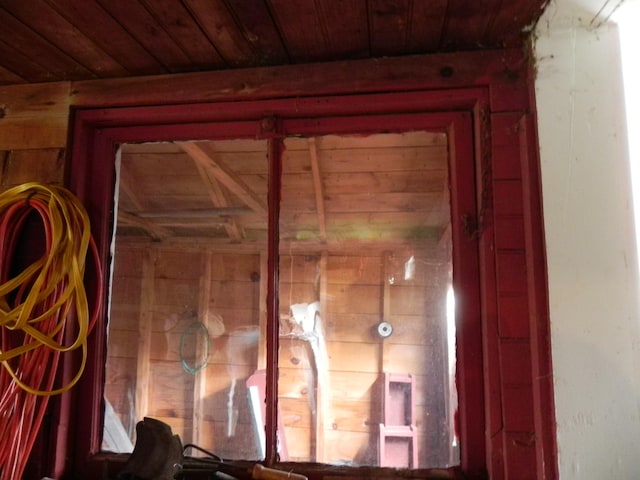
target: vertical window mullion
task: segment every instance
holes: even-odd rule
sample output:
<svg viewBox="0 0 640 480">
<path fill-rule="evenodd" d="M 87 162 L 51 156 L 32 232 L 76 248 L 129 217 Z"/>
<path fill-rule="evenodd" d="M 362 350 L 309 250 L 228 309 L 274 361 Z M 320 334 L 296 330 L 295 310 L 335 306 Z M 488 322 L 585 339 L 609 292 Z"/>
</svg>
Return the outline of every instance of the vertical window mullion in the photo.
<svg viewBox="0 0 640 480">
<path fill-rule="evenodd" d="M 277 460 L 277 428 L 278 360 L 279 338 L 279 300 L 277 292 L 279 281 L 279 218 L 281 187 L 281 175 L 282 139 L 277 136 L 269 139 L 268 154 L 269 169 L 268 190 L 268 221 L 267 268 L 268 272 L 267 289 L 267 295 L 266 358 L 267 362 L 266 371 L 266 397 L 265 424 L 266 434 L 265 463 L 272 466 Z"/>
</svg>

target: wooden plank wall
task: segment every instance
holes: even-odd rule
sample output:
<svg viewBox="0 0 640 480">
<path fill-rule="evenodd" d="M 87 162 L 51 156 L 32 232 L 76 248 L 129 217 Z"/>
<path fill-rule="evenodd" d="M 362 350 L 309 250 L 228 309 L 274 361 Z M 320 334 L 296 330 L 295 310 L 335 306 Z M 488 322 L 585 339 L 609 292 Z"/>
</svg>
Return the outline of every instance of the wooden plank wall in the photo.
<svg viewBox="0 0 640 480">
<path fill-rule="evenodd" d="M 9 187 L 30 181 L 38 181 L 56 183 L 62 183 L 64 176 L 64 159 L 67 137 L 69 114 L 69 82 L 31 86 L 22 86 L 0 87 L 0 186 L 3 190 Z"/>
<path fill-rule="evenodd" d="M 404 280 L 404 264 L 410 255 L 383 252 L 360 255 L 328 255 L 326 270 L 327 291 L 322 319 L 329 362 L 328 369 L 327 401 L 325 407 L 323 437 L 325 441 L 322 461 L 374 465 L 378 463 L 378 424 L 383 422 L 381 372 L 412 373 L 417 385 L 415 403 L 420 465 L 443 465 L 449 460 L 446 414 L 447 406 L 445 298 L 449 274 L 448 260 L 441 249 L 432 248 L 427 252 L 415 253 L 416 275 L 413 280 Z M 287 438 L 292 459 L 314 459 L 313 430 L 313 384 L 308 379 L 313 377 L 314 361 L 313 354 L 307 342 L 284 335 L 280 345 L 280 396 Z M 282 255 L 280 269 L 280 313 L 285 316 L 291 303 L 311 302 L 318 297 L 318 280 L 319 256 L 296 256 Z M 384 283 L 392 283 L 390 290 L 389 321 L 396 327 L 392 336 L 382 341 L 374 330 L 383 317 Z M 390 264 L 385 267 L 385 257 Z"/>
<path fill-rule="evenodd" d="M 140 397 L 148 394 L 147 411 L 136 411 L 137 419 L 147 414 L 169 423 L 185 442 L 194 442 L 221 455 L 237 456 L 238 452 L 257 455 L 251 414 L 248 409 L 245 381 L 258 368 L 257 347 L 259 317 L 260 262 L 259 255 L 169 251 L 159 246 L 149 249 L 122 246 L 116 251 L 107 368 L 107 393 L 126 428 L 132 428 L 132 408 L 140 403 Z M 327 296 L 323 322 L 328 356 L 327 399 L 320 438 L 324 438 L 323 461 L 377 464 L 378 424 L 383 422 L 380 372 L 411 373 L 416 378 L 416 405 L 420 461 L 424 465 L 439 465 L 448 462 L 446 408 L 444 297 L 450 269 L 444 256 L 433 251 L 428 258 L 416 255 L 416 277 L 411 282 L 403 279 L 405 256 L 384 252 L 365 256 L 329 255 L 326 268 Z M 317 383 L 316 358 L 308 341 L 290 333 L 285 319 L 280 346 L 280 407 L 291 460 L 313 461 L 317 455 L 316 392 Z M 225 333 L 219 337 L 212 336 L 208 364 L 203 371 L 193 376 L 183 370 L 179 360 L 193 361 L 180 352 L 181 337 L 202 311 L 199 280 L 205 258 L 211 260 L 210 295 L 205 308 L 224 319 Z M 282 255 L 280 266 L 281 316 L 286 319 L 291 303 L 311 302 L 318 298 L 320 255 Z M 390 321 L 396 328 L 391 338 L 382 341 L 374 331 L 382 316 L 384 283 L 390 281 L 389 274 L 394 276 L 390 294 Z M 194 390 L 202 374 L 206 379 L 202 393 L 200 438 L 194 438 Z M 229 403 L 231 398 L 237 416 L 233 430 L 229 431 Z M 138 371 L 139 381 L 148 374 L 148 391 L 142 391 L 132 373 Z M 146 370 L 140 368 L 141 356 L 150 354 Z M 147 351 L 143 337 L 148 330 L 151 340 Z"/>
<path fill-rule="evenodd" d="M 246 408 L 246 378 L 256 370 L 259 306 L 259 255 L 224 255 L 191 249 L 187 252 L 159 247 L 141 248 L 124 245 L 116 249 L 107 362 L 106 395 L 121 400 L 113 405 L 122 420 L 133 414 L 132 406 L 136 405 L 135 416 L 138 420 L 146 415 L 165 421 L 187 443 L 195 443 L 222 456 L 249 451 L 249 458 L 256 458 L 252 418 Z M 207 323 L 202 311 L 218 317 L 209 320 L 210 345 L 206 367 L 196 373 L 202 359 L 191 355 L 195 330 L 190 327 L 195 322 Z M 211 261 L 207 299 L 200 294 L 205 259 Z M 229 433 L 228 401 L 238 402 L 235 429 Z M 136 379 L 130 374 L 136 371 L 143 386 L 136 387 Z M 194 432 L 193 420 L 200 418 L 199 432 Z M 224 334 L 220 329 L 218 318 L 224 320 Z M 146 361 L 146 354 L 149 360 L 145 370 L 139 366 Z M 145 343 L 144 336 L 148 333 L 150 341 Z M 145 395 L 149 401 L 139 402 Z M 145 269 L 145 261 L 152 264 Z M 137 401 L 130 401 L 132 394 Z"/>
</svg>

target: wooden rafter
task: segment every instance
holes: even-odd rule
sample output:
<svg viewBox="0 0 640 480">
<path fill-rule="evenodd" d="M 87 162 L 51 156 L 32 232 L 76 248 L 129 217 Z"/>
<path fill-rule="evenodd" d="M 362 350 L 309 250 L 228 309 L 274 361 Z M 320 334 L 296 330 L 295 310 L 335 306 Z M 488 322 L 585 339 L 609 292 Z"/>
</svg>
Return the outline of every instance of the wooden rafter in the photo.
<svg viewBox="0 0 640 480">
<path fill-rule="evenodd" d="M 308 139 L 309 149 L 313 179 L 316 207 L 318 218 L 318 225 L 321 240 L 326 240 L 326 224 L 324 200 L 324 194 L 321 176 L 320 174 L 318 154 L 316 139 L 312 137 Z"/>
<path fill-rule="evenodd" d="M 220 207 L 222 208 L 204 209 L 181 210 L 161 211 L 140 211 L 136 212 L 136 216 L 147 219 L 158 218 L 185 219 L 222 219 L 234 215 L 241 215 L 251 213 L 250 209 L 243 207 Z"/>
<path fill-rule="evenodd" d="M 162 240 L 172 236 L 172 232 L 164 227 L 156 224 L 147 219 L 142 218 L 135 214 L 121 210 L 118 211 L 118 220 L 121 224 L 140 228 L 147 232 L 154 240 Z"/>
<path fill-rule="evenodd" d="M 215 207 L 228 207 L 229 203 L 225 194 L 217 178 L 213 173 L 211 168 L 207 168 L 208 162 L 205 162 L 204 159 L 199 160 L 193 155 L 187 151 L 187 152 L 194 161 L 196 167 L 203 181 L 206 183 L 208 192 L 212 202 Z M 242 234 L 237 224 L 233 219 L 230 219 L 223 225 L 229 237 L 237 240 L 242 238 Z M 209 155 L 209 162 L 216 162 L 211 155 Z M 183 145 L 179 145 L 185 150 Z"/>
<path fill-rule="evenodd" d="M 201 168 L 206 174 L 206 179 L 213 178 L 237 196 L 246 205 L 254 211 L 266 218 L 267 214 L 267 208 L 264 202 L 251 188 L 247 186 L 237 174 L 222 162 L 218 159 L 214 159 L 213 154 L 210 150 L 210 147 L 203 143 L 189 142 L 176 142 L 176 144 L 192 158 L 200 171 Z"/>
</svg>

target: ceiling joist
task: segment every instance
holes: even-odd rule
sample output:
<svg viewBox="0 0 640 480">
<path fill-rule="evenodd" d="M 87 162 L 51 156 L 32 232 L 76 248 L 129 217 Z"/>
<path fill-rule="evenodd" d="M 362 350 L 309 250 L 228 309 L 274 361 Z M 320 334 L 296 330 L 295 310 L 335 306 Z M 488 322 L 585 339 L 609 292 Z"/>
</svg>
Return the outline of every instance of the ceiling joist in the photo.
<svg viewBox="0 0 640 480">
<path fill-rule="evenodd" d="M 234 194 L 246 205 L 255 212 L 265 217 L 267 216 L 267 209 L 265 204 L 261 198 L 245 184 L 238 175 L 221 161 L 213 158 L 214 153 L 207 144 L 194 142 L 175 142 L 179 147 L 193 159 L 197 166 L 205 172 L 207 180 L 212 177 Z"/>
</svg>

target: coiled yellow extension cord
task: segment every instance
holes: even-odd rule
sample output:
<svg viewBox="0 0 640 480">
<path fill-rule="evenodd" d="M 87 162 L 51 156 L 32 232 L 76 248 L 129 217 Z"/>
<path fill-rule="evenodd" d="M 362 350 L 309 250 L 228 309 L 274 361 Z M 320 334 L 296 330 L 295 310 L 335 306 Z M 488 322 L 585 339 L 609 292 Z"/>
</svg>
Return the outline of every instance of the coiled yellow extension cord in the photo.
<svg viewBox="0 0 640 480">
<path fill-rule="evenodd" d="M 93 325 L 100 305 L 94 305 L 90 316 L 87 296 L 84 285 L 85 262 L 90 248 L 95 263 L 96 287 L 100 289 L 102 276 L 95 245 L 91 236 L 87 212 L 77 198 L 63 187 L 33 183 L 27 183 L 0 193 L 0 366 L 0 431 L 7 433 L 0 438 L 0 478 L 5 479 L 21 477 L 45 411 L 48 397 L 65 392 L 74 386 L 82 375 L 87 360 L 87 337 Z M 35 212 L 40 215 L 45 236 L 45 248 L 42 256 L 26 267 L 22 265 L 24 259 L 17 258 L 16 248 L 27 221 Z M 56 376 L 60 355 L 81 349 L 81 364 L 74 377 L 64 385 L 55 387 Z M 98 304 L 100 297 L 99 292 L 95 297 Z M 15 273 L 17 266 L 24 269 Z"/>
</svg>

